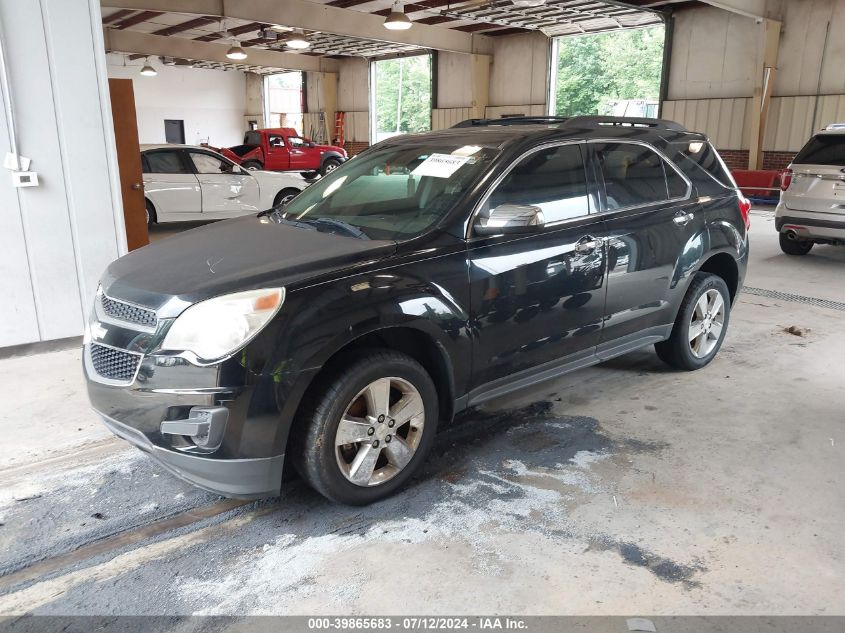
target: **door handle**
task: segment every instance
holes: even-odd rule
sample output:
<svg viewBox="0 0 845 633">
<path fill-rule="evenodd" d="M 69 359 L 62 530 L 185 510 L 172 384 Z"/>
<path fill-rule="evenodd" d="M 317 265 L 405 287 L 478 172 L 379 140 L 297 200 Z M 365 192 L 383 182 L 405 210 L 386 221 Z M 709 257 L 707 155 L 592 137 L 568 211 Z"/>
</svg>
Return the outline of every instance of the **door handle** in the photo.
<svg viewBox="0 0 845 633">
<path fill-rule="evenodd" d="M 575 246 L 575 251 L 583 254 L 592 252 L 602 244 L 602 240 L 591 236 L 585 236 L 578 241 Z"/>
<path fill-rule="evenodd" d="M 694 214 L 690 212 L 686 213 L 680 213 L 680 212 L 673 217 L 673 221 L 676 225 L 680 226 L 684 226 L 694 219 Z"/>
</svg>

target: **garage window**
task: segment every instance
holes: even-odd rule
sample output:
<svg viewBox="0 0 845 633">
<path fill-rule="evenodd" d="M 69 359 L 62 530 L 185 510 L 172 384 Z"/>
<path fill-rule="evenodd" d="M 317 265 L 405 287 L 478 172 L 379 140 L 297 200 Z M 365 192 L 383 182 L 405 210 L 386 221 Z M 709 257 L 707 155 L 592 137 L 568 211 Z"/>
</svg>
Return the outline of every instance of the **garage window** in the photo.
<svg viewBox="0 0 845 633">
<path fill-rule="evenodd" d="M 159 151 L 155 152 L 150 152 L 146 154 L 146 161 L 149 168 L 149 173 L 176 174 L 185 174 L 189 173 L 187 168 L 179 153 L 175 151 Z"/>
<path fill-rule="evenodd" d="M 393 59 L 379 60 L 371 63 L 371 136 L 374 143 L 396 135 L 429 131 L 431 127 L 432 93 L 432 55 L 418 55 Z"/>
</svg>

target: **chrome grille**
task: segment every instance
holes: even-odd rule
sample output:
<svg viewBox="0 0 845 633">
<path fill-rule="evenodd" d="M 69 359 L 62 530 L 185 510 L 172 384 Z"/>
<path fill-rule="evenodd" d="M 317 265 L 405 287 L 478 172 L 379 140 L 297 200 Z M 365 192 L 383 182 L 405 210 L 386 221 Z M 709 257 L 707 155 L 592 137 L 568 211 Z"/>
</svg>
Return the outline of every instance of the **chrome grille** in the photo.
<svg viewBox="0 0 845 633">
<path fill-rule="evenodd" d="M 91 363 L 95 371 L 101 376 L 111 380 L 127 382 L 131 382 L 134 378 L 142 356 L 138 354 L 94 343 L 90 347 Z"/>
<path fill-rule="evenodd" d="M 157 319 L 155 311 L 143 308 L 107 297 L 106 295 L 102 295 L 101 299 L 101 303 L 104 313 L 108 316 L 114 319 L 128 322 L 147 327 L 155 327 L 157 323 Z"/>
</svg>

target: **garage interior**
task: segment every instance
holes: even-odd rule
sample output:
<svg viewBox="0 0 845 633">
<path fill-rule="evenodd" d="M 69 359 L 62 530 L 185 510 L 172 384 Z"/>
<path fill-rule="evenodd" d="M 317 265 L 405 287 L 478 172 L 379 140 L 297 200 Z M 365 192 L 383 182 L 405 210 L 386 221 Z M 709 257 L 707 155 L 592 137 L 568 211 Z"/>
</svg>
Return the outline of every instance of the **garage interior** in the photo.
<svg viewBox="0 0 845 633">
<path fill-rule="evenodd" d="M 781 175 L 814 132 L 845 120 L 845 0 L 417 0 L 31 0 L 0 3 L 3 105 L 0 154 L 8 156 L 0 175 L 0 376 L 9 400 L 0 415 L 0 615 L 351 615 L 400 614 L 631 615 L 845 615 L 845 564 L 840 535 L 845 513 L 842 417 L 845 290 L 845 248 L 819 244 L 804 258 L 781 253 L 773 213 Z M 400 129 L 378 129 L 375 87 L 379 62 L 425 58 L 430 76 L 430 101 L 398 104 L 436 131 L 469 119 L 555 115 L 556 39 L 662 27 L 663 47 L 656 105 L 660 116 L 708 136 L 755 205 L 751 215 L 750 260 L 744 289 L 733 307 L 731 329 L 718 358 L 702 371 L 686 373 L 667 369 L 648 348 L 491 401 L 465 412 L 439 435 L 422 471 L 401 494 L 363 509 L 332 504 L 298 481 L 285 484 L 281 497 L 257 502 L 226 499 L 183 483 L 107 430 L 90 408 L 82 374 L 82 338 L 101 275 L 112 260 L 195 225 L 146 226 L 140 147 L 174 142 L 216 148 L 239 146 L 247 130 L 289 126 L 318 143 L 341 146 L 351 158 Z M 37 187 L 16 187 L 12 177 L 19 172 L 37 173 Z M 404 31 L 384 27 L 396 10 L 412 22 Z"/>
</svg>

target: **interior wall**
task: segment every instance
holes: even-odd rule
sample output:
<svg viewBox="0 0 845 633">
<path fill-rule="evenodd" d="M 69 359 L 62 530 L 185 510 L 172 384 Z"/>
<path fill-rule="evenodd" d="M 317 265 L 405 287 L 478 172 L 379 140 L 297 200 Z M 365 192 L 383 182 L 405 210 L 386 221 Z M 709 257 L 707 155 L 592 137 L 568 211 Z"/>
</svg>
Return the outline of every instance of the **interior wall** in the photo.
<svg viewBox="0 0 845 633">
<path fill-rule="evenodd" d="M 548 78 L 550 47 L 550 40 L 544 34 L 537 32 L 528 34 L 505 36 L 494 39 L 490 79 L 489 106 L 493 108 L 504 106 L 523 106 L 512 111 L 531 110 L 532 105 L 544 114 L 548 96 Z"/>
<path fill-rule="evenodd" d="M 39 187 L 13 188 L 11 172 L 0 167 L 0 309 L 0 347 L 79 336 L 83 330 L 101 274 L 110 262 L 127 251 L 119 189 L 111 114 L 106 81 L 106 68 L 99 3 L 94 0 L 34 0 L 25 2 L 0 2 L 0 38 L 5 49 L 10 88 L 2 93 L 4 105 L 11 103 L 14 111 L 14 127 L 4 108 L 0 114 L 0 156 L 12 151 L 12 129 L 17 131 L 18 153 L 33 160 L 30 169 L 38 173 Z"/>
<path fill-rule="evenodd" d="M 109 54 L 108 59 L 108 77 L 132 79 L 135 93 L 140 144 L 165 143 L 164 119 L 184 120 L 186 144 L 208 143 L 213 146 L 233 146 L 243 141 L 245 114 L 254 114 L 247 111 L 246 79 L 245 73 L 238 71 L 227 71 L 166 66 L 153 62 L 158 72 L 156 77 L 144 77 L 138 73 L 143 60 L 135 60 L 131 66 L 124 66 L 124 55 Z"/>
<path fill-rule="evenodd" d="M 339 60 L 337 98 L 337 110 L 345 112 L 345 139 L 347 143 L 369 143 L 369 62 L 364 59 L 345 59 Z"/>
</svg>

